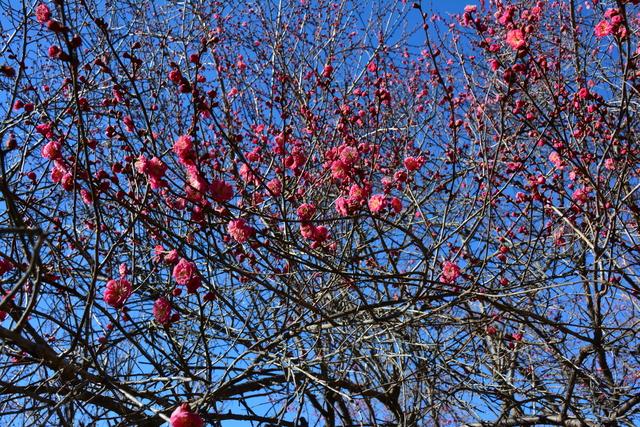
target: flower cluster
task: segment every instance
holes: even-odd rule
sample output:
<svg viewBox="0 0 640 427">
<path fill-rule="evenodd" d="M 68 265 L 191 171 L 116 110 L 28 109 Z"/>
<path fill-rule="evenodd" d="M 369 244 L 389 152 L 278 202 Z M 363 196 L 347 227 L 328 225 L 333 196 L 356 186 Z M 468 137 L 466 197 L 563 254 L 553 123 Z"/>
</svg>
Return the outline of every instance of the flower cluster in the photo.
<svg viewBox="0 0 640 427">
<path fill-rule="evenodd" d="M 595 27 L 595 35 L 601 38 L 609 35 L 613 35 L 621 39 L 625 39 L 628 34 L 628 30 L 624 18 L 619 9 L 608 9 L 605 13 L 604 18 Z"/>
<path fill-rule="evenodd" d="M 245 243 L 254 235 L 255 231 L 252 227 L 248 225 L 247 221 L 242 218 L 239 218 L 232 220 L 228 223 L 227 230 L 229 234 L 236 242 L 241 243 Z"/>
<path fill-rule="evenodd" d="M 459 266 L 455 263 L 446 259 L 442 264 L 442 271 L 440 279 L 443 283 L 449 284 L 453 284 L 461 275 L 461 270 Z"/>
<path fill-rule="evenodd" d="M 121 309 L 132 294 L 132 285 L 128 280 L 124 278 L 119 279 L 112 279 L 107 282 L 103 295 L 104 301 L 110 306 L 117 309 Z"/>
</svg>

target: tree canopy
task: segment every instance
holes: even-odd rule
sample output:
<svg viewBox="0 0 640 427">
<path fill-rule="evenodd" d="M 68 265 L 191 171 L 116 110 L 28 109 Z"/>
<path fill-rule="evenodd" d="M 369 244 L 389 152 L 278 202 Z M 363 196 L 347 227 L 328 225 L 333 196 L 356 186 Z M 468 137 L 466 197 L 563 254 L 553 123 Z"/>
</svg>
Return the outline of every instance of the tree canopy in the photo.
<svg viewBox="0 0 640 427">
<path fill-rule="evenodd" d="M 640 33 L 640 7 L 635 0 L 479 1 L 452 15 L 435 13 L 427 2 L 335 0 L 183 0 L 2 0 L 0 78 L 0 418 L 9 425 L 112 426 L 331 426 L 633 426 L 640 422 L 640 204 Z"/>
</svg>

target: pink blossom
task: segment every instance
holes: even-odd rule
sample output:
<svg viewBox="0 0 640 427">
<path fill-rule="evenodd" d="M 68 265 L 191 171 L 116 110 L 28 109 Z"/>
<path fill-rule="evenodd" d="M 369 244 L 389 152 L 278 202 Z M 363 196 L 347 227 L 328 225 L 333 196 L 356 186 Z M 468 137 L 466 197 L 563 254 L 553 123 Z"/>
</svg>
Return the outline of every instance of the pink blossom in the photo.
<svg viewBox="0 0 640 427">
<path fill-rule="evenodd" d="M 526 44 L 524 32 L 519 29 L 510 30 L 507 34 L 506 39 L 507 42 L 513 49 L 518 50 L 524 48 Z"/>
<path fill-rule="evenodd" d="M 155 254 L 154 258 L 155 262 L 163 262 L 169 265 L 172 265 L 178 262 L 179 255 L 176 249 L 168 251 L 161 245 L 156 245 L 154 249 Z"/>
<path fill-rule="evenodd" d="M 227 228 L 228 232 L 234 240 L 239 243 L 243 243 L 247 241 L 254 233 L 254 229 L 246 223 L 245 219 L 239 218 L 230 221 Z"/>
<path fill-rule="evenodd" d="M 617 163 L 615 159 L 611 158 L 607 158 L 604 163 L 605 168 L 608 170 L 615 170 L 617 166 Z"/>
<path fill-rule="evenodd" d="M 354 147 L 348 146 L 344 146 L 340 152 L 340 160 L 346 165 L 352 165 L 359 160 L 359 155 L 358 150 Z"/>
<path fill-rule="evenodd" d="M 60 181 L 61 186 L 67 191 L 72 191 L 75 186 L 75 182 L 72 174 L 68 172 L 65 172 Z"/>
<path fill-rule="evenodd" d="M 575 190 L 572 195 L 572 198 L 576 204 L 581 205 L 587 203 L 589 200 L 589 196 L 590 188 L 586 187 L 584 188 L 580 188 Z"/>
<path fill-rule="evenodd" d="M 61 154 L 61 144 L 56 141 L 49 141 L 42 149 L 42 157 L 53 160 L 60 158 Z"/>
<path fill-rule="evenodd" d="M 53 166 L 55 167 L 51 170 L 51 180 L 55 183 L 60 183 L 65 174 L 65 170 L 57 166 Z"/>
<path fill-rule="evenodd" d="M 134 165 L 136 170 L 141 174 L 147 174 L 148 172 L 148 160 L 144 155 L 140 155 L 136 161 Z"/>
<path fill-rule="evenodd" d="M 178 84 L 182 81 L 183 77 L 181 73 L 178 69 L 172 69 L 168 74 L 168 79 L 173 82 L 173 83 Z"/>
<path fill-rule="evenodd" d="M 621 39 L 625 39 L 627 36 L 628 31 L 626 26 L 622 25 L 617 25 L 619 26 L 614 27 L 616 36 L 617 36 Z"/>
<path fill-rule="evenodd" d="M 312 224 L 305 222 L 304 222 L 300 224 L 300 232 L 303 238 L 307 239 L 308 240 L 314 240 L 315 228 Z"/>
<path fill-rule="evenodd" d="M 245 183 L 250 184 L 255 182 L 256 178 L 254 174 L 248 164 L 245 163 L 241 165 L 239 172 L 241 177 Z"/>
<path fill-rule="evenodd" d="M 93 201 L 93 198 L 92 193 L 85 189 L 82 189 L 80 192 L 83 202 L 87 205 L 91 205 Z"/>
<path fill-rule="evenodd" d="M 219 203 L 224 203 L 229 201 L 233 198 L 234 194 L 233 187 L 226 182 L 220 179 L 214 179 L 209 186 L 209 191 L 213 199 L 214 200 Z"/>
<path fill-rule="evenodd" d="M 103 295 L 104 301 L 110 306 L 116 308 L 121 308 L 130 296 L 132 292 L 132 287 L 130 282 L 123 278 L 116 280 L 112 279 L 107 282 Z"/>
<path fill-rule="evenodd" d="M 322 76 L 326 78 L 329 78 L 331 75 L 334 69 L 332 65 L 328 64 L 324 67 L 324 68 L 322 72 Z"/>
<path fill-rule="evenodd" d="M 610 35 L 612 32 L 612 27 L 608 20 L 604 20 L 600 21 L 595 27 L 595 35 L 600 38 Z"/>
<path fill-rule="evenodd" d="M 174 145 L 173 150 L 178 157 L 180 162 L 185 165 L 192 164 L 195 159 L 195 155 L 193 147 L 193 138 L 188 135 L 181 135 L 178 139 Z"/>
<path fill-rule="evenodd" d="M 172 275 L 176 282 L 177 283 L 183 285 L 188 283 L 196 273 L 196 269 L 195 264 L 183 258 L 181 258 L 175 266 L 173 270 Z"/>
<path fill-rule="evenodd" d="M 507 25 L 511 23 L 512 23 L 514 14 L 515 12 L 515 7 L 511 6 L 509 6 L 500 13 L 498 17 L 498 22 L 502 25 Z"/>
<path fill-rule="evenodd" d="M 552 152 L 551 152 L 549 156 L 549 160 L 553 163 L 556 168 L 561 170 L 565 168 L 566 164 L 558 152 L 554 151 Z"/>
<path fill-rule="evenodd" d="M 406 157 L 403 162 L 403 163 L 405 167 L 408 171 L 413 171 L 417 170 L 421 167 L 424 162 L 424 158 L 420 157 Z"/>
<path fill-rule="evenodd" d="M 445 283 L 450 284 L 454 283 L 461 275 L 461 270 L 459 266 L 455 263 L 447 260 L 442 263 L 441 281 Z"/>
<path fill-rule="evenodd" d="M 196 413 L 192 412 L 188 404 L 183 404 L 173 411 L 170 418 L 171 427 L 203 427 L 204 423 L 203 419 Z"/>
<path fill-rule="evenodd" d="M 329 231 L 326 227 L 321 225 L 322 226 L 319 226 L 315 227 L 313 239 L 318 242 L 322 242 L 326 241 L 329 237 Z"/>
<path fill-rule="evenodd" d="M 167 165 L 162 162 L 161 160 L 154 156 L 148 163 L 148 173 L 150 185 L 152 189 L 156 189 L 168 186 L 168 183 L 162 178 L 167 170 Z"/>
<path fill-rule="evenodd" d="M 301 221 L 309 220 L 312 218 L 316 211 L 316 209 L 315 205 L 307 203 L 304 203 L 298 207 L 296 212 Z"/>
<path fill-rule="evenodd" d="M 154 248 L 154 259 L 153 257 L 154 262 L 158 263 L 163 261 L 164 259 L 164 255 L 166 252 L 165 248 L 161 245 L 156 245 Z"/>
<path fill-rule="evenodd" d="M 165 174 L 168 168 L 166 164 L 156 157 L 149 160 L 143 155 L 140 155 L 135 164 L 136 169 L 139 173 L 147 175 L 152 189 L 155 189 L 168 186 L 168 183 L 164 180 L 162 178 Z"/>
<path fill-rule="evenodd" d="M 42 3 L 36 7 L 35 12 L 36 19 L 39 23 L 44 24 L 51 19 L 51 12 L 49 8 L 46 4 Z"/>
<path fill-rule="evenodd" d="M 172 265 L 178 262 L 179 257 L 178 250 L 174 249 L 170 251 L 164 256 L 164 262 L 170 265 Z"/>
<path fill-rule="evenodd" d="M 266 184 L 266 185 L 269 190 L 276 197 L 280 195 L 282 191 L 282 183 L 279 178 L 275 178 L 271 180 Z"/>
<path fill-rule="evenodd" d="M 285 160 L 285 166 L 292 170 L 296 170 L 303 166 L 307 160 L 307 157 L 304 151 L 301 147 L 295 147 L 292 151 L 291 155 L 287 156 Z"/>
<path fill-rule="evenodd" d="M 399 170 L 394 173 L 394 175 L 393 179 L 399 182 L 406 182 L 406 181 L 408 177 L 407 171 L 403 170 Z"/>
<path fill-rule="evenodd" d="M 312 224 L 306 222 L 302 222 L 300 226 L 300 231 L 303 238 L 316 242 L 321 243 L 327 240 L 329 236 L 329 230 L 324 226 L 317 226 L 317 227 Z"/>
<path fill-rule="evenodd" d="M 53 123 L 49 122 L 47 123 L 40 124 L 35 127 L 35 130 L 46 138 L 51 139 L 53 136 Z"/>
<path fill-rule="evenodd" d="M 379 213 L 384 208 L 386 204 L 386 200 L 384 195 L 380 194 L 376 194 L 371 197 L 368 202 L 369 209 L 374 213 Z"/>
<path fill-rule="evenodd" d="M 399 213 L 402 211 L 403 205 L 402 207 L 402 202 L 399 198 L 395 197 L 393 197 L 390 202 L 391 207 L 395 213 Z"/>
<path fill-rule="evenodd" d="M 464 10 L 461 21 L 463 26 L 469 26 L 474 20 L 472 15 L 477 11 L 477 6 L 473 5 L 467 5 Z"/>
<path fill-rule="evenodd" d="M 618 9 L 612 8 L 610 8 L 606 10 L 604 14 L 605 18 L 609 18 L 611 19 L 615 17 L 620 15 L 620 11 Z"/>
<path fill-rule="evenodd" d="M 344 162 L 340 160 L 336 160 L 331 163 L 331 168 L 332 178 L 342 180 L 348 178 L 349 170 L 348 166 Z"/>
<path fill-rule="evenodd" d="M 187 165 L 187 183 L 189 187 L 187 191 L 191 190 L 192 194 L 195 192 L 196 197 L 192 197 L 192 199 L 199 200 L 202 198 L 202 194 L 209 189 L 209 183 L 205 179 L 197 168 L 194 164 L 189 164 L 191 165 Z"/>
<path fill-rule="evenodd" d="M 58 58 L 61 56 L 62 52 L 61 48 L 57 45 L 52 45 L 48 47 L 47 53 L 49 58 Z"/>
<path fill-rule="evenodd" d="M 360 186 L 354 183 L 349 190 L 349 196 L 352 203 L 358 203 L 362 202 L 369 197 L 371 190 L 370 186 Z"/>
<path fill-rule="evenodd" d="M 590 95 L 588 88 L 582 87 L 578 92 L 577 94 L 580 99 L 588 99 Z"/>
<path fill-rule="evenodd" d="M 153 309 L 153 315 L 156 321 L 162 325 L 166 325 L 170 323 L 171 317 L 171 310 L 172 308 L 170 302 L 164 297 L 160 297 L 154 302 Z"/>
<path fill-rule="evenodd" d="M 336 199 L 335 203 L 336 211 L 342 216 L 346 216 L 350 215 L 350 211 L 351 207 L 350 200 L 344 197 L 340 197 Z"/>
<path fill-rule="evenodd" d="M 246 159 L 250 161 L 251 162 L 259 162 L 262 158 L 260 154 L 260 147 L 255 147 L 253 150 L 245 154 Z"/>
<path fill-rule="evenodd" d="M 243 59 L 242 55 L 239 55 L 236 63 L 236 67 L 240 70 L 239 71 L 243 72 L 246 68 L 247 67 L 243 60 Z"/>
<path fill-rule="evenodd" d="M 119 274 L 123 277 L 128 275 L 129 273 L 129 268 L 127 264 L 125 263 L 121 263 L 119 267 Z"/>
</svg>

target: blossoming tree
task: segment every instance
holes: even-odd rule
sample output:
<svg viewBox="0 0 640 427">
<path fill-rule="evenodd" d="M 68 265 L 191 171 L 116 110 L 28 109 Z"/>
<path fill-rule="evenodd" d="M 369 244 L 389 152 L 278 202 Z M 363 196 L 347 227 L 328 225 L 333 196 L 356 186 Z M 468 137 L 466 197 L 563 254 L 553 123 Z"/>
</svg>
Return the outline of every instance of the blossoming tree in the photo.
<svg viewBox="0 0 640 427">
<path fill-rule="evenodd" d="M 451 17 L 434 15 L 426 3 L 305 0 L 281 2 L 242 0 L 199 1 L 0 0 L 3 36 L 0 69 L 0 341 L 0 419 L 10 425 L 163 425 L 348 426 L 489 425 L 632 426 L 640 422 L 640 232 L 640 145 L 640 2 L 605 0 L 522 1 L 480 0 Z"/>
</svg>

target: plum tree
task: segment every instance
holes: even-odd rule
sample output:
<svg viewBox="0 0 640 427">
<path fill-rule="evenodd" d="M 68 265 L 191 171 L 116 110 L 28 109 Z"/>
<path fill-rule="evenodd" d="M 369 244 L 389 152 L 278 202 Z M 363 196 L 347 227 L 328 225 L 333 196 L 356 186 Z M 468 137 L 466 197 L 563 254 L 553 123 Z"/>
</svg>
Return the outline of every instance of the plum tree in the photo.
<svg viewBox="0 0 640 427">
<path fill-rule="evenodd" d="M 10 425 L 171 425 L 386 426 L 492 425 L 629 426 L 640 423 L 640 234 L 640 145 L 640 7 L 635 0 L 480 1 L 451 16 L 434 13 L 427 4 L 402 1 L 140 0 L 0 0 L 3 52 L 0 67 L 0 340 L 0 419 Z"/>
</svg>

